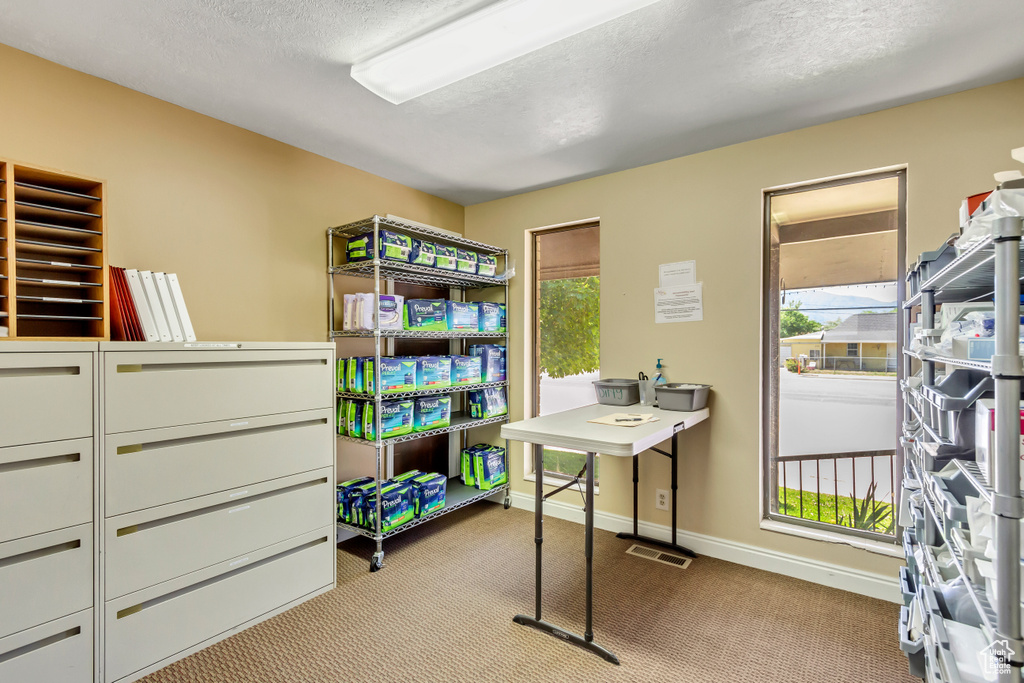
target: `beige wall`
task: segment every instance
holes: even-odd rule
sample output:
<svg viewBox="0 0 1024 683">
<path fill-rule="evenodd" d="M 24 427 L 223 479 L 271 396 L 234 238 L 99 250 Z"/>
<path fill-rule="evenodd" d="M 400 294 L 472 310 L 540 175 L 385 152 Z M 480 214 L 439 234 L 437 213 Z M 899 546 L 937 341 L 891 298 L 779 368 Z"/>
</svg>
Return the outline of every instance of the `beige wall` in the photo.
<svg viewBox="0 0 1024 683">
<path fill-rule="evenodd" d="M 479 205 L 466 208 L 466 231 L 471 238 L 507 246 L 521 267 L 511 291 L 512 368 L 523 368 L 524 281 L 527 273 L 523 233 L 525 229 L 599 216 L 602 229 L 602 374 L 606 377 L 634 377 L 639 370 L 651 371 L 656 358 L 664 357 L 669 380 L 712 383 L 711 420 L 683 435 L 679 521 L 681 528 L 751 545 L 893 576 L 899 562 L 866 552 L 759 530 L 759 340 L 762 188 L 903 164 L 908 164 L 909 254 L 932 248 L 957 229 L 957 210 L 962 197 L 993 187 L 992 172 L 1017 167 L 1008 150 L 1024 144 L 1024 80 L 1017 80 Z M 696 259 L 698 277 L 704 284 L 704 321 L 694 323 L 654 325 L 652 301 L 659 263 Z M 630 516 L 631 468 L 627 459 L 603 459 L 598 511 Z M 667 459 L 647 454 L 641 464 L 640 518 L 667 525 L 670 513 L 653 509 L 654 488 L 669 485 Z M 531 486 L 522 480 L 522 451 L 516 448 L 512 465 L 515 490 L 531 493 Z M 512 418 L 523 417 L 523 383 L 520 378 L 511 389 Z"/>
<path fill-rule="evenodd" d="M 5 97 L 0 110 L 0 157 L 105 180 L 109 260 L 112 265 L 178 273 L 198 337 L 207 340 L 325 340 L 327 331 L 326 227 L 388 212 L 459 231 L 463 229 L 463 207 L 381 178 L 5 46 L 0 46 L 0 79 Z"/>
</svg>

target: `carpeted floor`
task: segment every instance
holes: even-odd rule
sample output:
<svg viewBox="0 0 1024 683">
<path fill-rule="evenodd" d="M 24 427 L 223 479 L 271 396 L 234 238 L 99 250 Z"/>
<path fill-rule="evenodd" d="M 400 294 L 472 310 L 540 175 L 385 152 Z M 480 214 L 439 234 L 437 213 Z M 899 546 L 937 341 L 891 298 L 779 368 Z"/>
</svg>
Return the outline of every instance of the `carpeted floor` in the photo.
<svg viewBox="0 0 1024 683">
<path fill-rule="evenodd" d="M 533 514 L 490 504 L 470 506 L 385 542 L 385 570 L 372 575 L 367 571 L 372 544 L 359 537 L 339 547 L 338 588 L 144 678 L 145 683 L 247 683 L 466 682 L 680 682 L 879 683 L 912 681 L 896 640 L 897 605 L 709 558 L 698 558 L 685 570 L 624 554 L 631 543 L 604 531 L 595 531 L 594 611 L 595 640 L 618 655 L 623 665 L 617 667 L 576 647 L 512 622 L 514 614 L 533 612 Z M 581 634 L 584 616 L 583 526 L 546 517 L 545 522 L 544 619 Z"/>
</svg>

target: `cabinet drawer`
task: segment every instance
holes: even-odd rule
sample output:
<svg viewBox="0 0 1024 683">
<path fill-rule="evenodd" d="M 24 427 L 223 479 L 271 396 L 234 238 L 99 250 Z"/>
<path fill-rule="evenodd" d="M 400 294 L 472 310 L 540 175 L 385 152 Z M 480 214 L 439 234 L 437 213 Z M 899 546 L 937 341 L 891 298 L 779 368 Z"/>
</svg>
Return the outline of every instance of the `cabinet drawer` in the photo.
<svg viewBox="0 0 1024 683">
<path fill-rule="evenodd" d="M 93 438 L 0 448 L 0 542 L 88 522 L 92 517 L 93 464 Z"/>
<path fill-rule="evenodd" d="M 333 406 L 333 374 L 331 350 L 308 350 L 282 351 L 199 350 L 140 352 L 106 352 L 103 359 L 104 367 L 105 432 L 113 433 L 325 408 Z"/>
<path fill-rule="evenodd" d="M 333 583 L 334 530 L 331 526 L 167 583 L 107 602 L 105 606 L 105 670 L 108 683 L 170 658 L 199 643 L 223 634 L 244 623 Z"/>
<path fill-rule="evenodd" d="M 15 683 L 88 683 L 93 680 L 93 609 L 88 609 L 5 638 L 0 638 L 0 681 Z"/>
<path fill-rule="evenodd" d="M 0 637 L 91 607 L 93 599 L 93 524 L 85 524 L 80 526 L 12 541 L 0 544 L 0 607 Z"/>
<path fill-rule="evenodd" d="M 0 447 L 85 437 L 93 435 L 93 369 L 94 355 L 90 353 L 0 353 L 0 414 L 3 420 L 3 428 L 0 432 Z"/>
<path fill-rule="evenodd" d="M 330 467 L 321 470 L 254 485 L 241 490 L 216 494 L 107 519 L 105 523 L 105 581 L 107 599 L 118 597 L 329 525 L 333 520 L 334 484 Z"/>
<path fill-rule="evenodd" d="M 300 472 L 332 466 L 333 462 L 333 418 L 331 409 L 304 412 L 110 435 L 105 437 L 105 515 L 111 516 L 253 484 Z"/>
</svg>

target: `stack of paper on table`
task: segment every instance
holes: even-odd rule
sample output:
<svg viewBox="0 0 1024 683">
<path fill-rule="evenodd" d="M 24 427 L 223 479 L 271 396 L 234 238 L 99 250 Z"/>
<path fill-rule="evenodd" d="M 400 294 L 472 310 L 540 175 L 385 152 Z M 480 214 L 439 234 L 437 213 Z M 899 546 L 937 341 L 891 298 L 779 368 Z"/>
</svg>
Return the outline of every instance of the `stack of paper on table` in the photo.
<svg viewBox="0 0 1024 683">
<path fill-rule="evenodd" d="M 615 426 L 626 426 L 630 427 L 637 426 L 659 420 L 650 413 L 643 414 L 637 413 L 614 413 L 601 417 L 588 420 L 588 422 Z"/>
</svg>

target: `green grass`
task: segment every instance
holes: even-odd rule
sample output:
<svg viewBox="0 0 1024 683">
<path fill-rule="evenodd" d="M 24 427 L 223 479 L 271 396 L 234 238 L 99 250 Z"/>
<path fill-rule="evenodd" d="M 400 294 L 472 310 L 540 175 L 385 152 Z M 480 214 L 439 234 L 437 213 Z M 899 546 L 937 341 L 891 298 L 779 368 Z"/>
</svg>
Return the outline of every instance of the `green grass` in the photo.
<svg viewBox="0 0 1024 683">
<path fill-rule="evenodd" d="M 820 494 L 820 518 L 818 508 L 819 498 L 818 493 L 811 491 L 803 491 L 803 515 L 800 511 L 801 491 L 793 489 L 779 488 L 779 514 L 832 524 L 836 524 L 838 502 L 838 516 L 842 518 L 843 526 L 851 527 L 853 516 L 853 498 L 845 496 L 836 497 L 830 494 Z M 885 512 L 881 523 L 871 530 L 881 533 L 887 533 L 886 527 L 892 520 L 892 505 L 888 503 L 878 502 L 877 507 Z"/>
<path fill-rule="evenodd" d="M 544 467 L 546 471 L 561 473 L 570 476 L 574 476 L 579 473 L 586 463 L 586 454 L 563 451 L 558 449 L 544 448 Z M 594 474 L 595 485 L 599 480 L 599 471 L 600 465 L 599 458 L 595 458 Z"/>
</svg>

